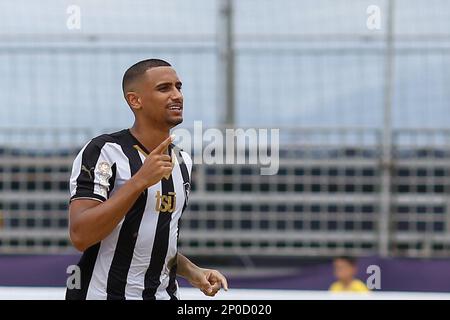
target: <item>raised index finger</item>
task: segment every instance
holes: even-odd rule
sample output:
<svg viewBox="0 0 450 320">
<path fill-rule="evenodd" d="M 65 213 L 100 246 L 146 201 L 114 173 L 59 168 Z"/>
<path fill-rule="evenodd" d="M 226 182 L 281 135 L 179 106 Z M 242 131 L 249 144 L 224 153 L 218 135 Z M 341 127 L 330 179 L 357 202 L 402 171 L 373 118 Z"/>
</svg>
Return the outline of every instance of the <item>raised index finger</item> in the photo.
<svg viewBox="0 0 450 320">
<path fill-rule="evenodd" d="M 166 139 L 151 152 L 150 154 L 163 154 L 164 152 L 172 141 L 173 141 L 174 137 L 174 135 L 171 135 Z"/>
</svg>

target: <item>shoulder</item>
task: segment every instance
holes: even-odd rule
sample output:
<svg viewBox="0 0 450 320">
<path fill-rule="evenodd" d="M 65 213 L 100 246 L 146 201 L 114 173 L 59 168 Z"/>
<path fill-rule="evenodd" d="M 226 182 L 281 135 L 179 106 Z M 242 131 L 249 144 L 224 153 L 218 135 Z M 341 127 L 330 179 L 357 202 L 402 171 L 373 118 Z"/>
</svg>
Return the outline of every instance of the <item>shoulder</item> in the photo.
<svg viewBox="0 0 450 320">
<path fill-rule="evenodd" d="M 173 149 L 177 154 L 178 157 L 181 156 L 183 161 L 189 166 L 192 167 L 192 160 L 190 155 L 180 147 L 174 144 L 172 144 Z"/>
<path fill-rule="evenodd" d="M 186 151 L 181 150 L 181 154 L 183 158 L 187 165 L 192 166 L 192 160 L 189 154 L 190 153 L 184 152 Z"/>
<path fill-rule="evenodd" d="M 353 279 L 352 286 L 353 290 L 362 291 L 369 291 L 367 287 L 361 280 L 357 279 L 355 279 L 354 281 Z"/>
<path fill-rule="evenodd" d="M 115 143 L 119 144 L 121 136 L 123 136 L 125 130 L 124 130 L 116 132 L 98 135 L 87 142 L 81 151 L 84 152 L 84 151 L 89 153 L 94 152 L 98 152 L 104 148 L 108 143 Z"/>
<path fill-rule="evenodd" d="M 332 284 L 329 289 L 331 291 L 341 291 L 342 288 L 340 287 L 342 287 L 340 283 L 337 281 L 333 283 Z"/>
<path fill-rule="evenodd" d="M 107 143 L 119 143 L 122 137 L 126 134 L 126 130 L 117 131 L 117 132 L 102 134 L 91 139 L 90 143 L 97 146 L 103 146 Z"/>
</svg>

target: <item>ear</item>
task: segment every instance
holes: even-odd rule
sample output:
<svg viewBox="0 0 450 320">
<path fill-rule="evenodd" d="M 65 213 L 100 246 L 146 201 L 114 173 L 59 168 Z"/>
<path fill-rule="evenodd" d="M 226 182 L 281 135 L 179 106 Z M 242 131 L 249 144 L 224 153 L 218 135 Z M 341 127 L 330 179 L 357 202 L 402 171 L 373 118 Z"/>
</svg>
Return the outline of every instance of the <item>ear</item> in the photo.
<svg viewBox="0 0 450 320">
<path fill-rule="evenodd" d="M 125 98 L 129 105 L 132 109 L 133 111 L 138 110 L 142 108 L 141 99 L 137 93 L 132 91 L 130 91 L 125 94 Z"/>
</svg>

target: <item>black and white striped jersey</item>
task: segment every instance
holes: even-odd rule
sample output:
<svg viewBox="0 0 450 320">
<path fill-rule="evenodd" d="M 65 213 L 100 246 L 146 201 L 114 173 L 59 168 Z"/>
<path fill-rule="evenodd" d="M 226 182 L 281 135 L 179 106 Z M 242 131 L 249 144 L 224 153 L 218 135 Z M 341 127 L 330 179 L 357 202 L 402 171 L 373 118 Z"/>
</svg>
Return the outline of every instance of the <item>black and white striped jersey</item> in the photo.
<svg viewBox="0 0 450 320">
<path fill-rule="evenodd" d="M 188 154 L 172 144 L 168 148 L 174 163 L 172 174 L 143 192 L 123 219 L 107 237 L 84 252 L 78 264 L 81 272 L 81 289 L 67 289 L 66 299 L 178 299 L 178 285 L 176 281 L 176 261 L 177 257 L 178 223 L 187 203 L 190 189 L 190 178 L 192 167 L 192 161 Z M 98 136 L 85 145 L 74 160 L 70 182 L 71 201 L 75 199 L 92 199 L 104 202 L 125 184 L 140 168 L 149 151 L 126 129 L 115 133 Z"/>
</svg>

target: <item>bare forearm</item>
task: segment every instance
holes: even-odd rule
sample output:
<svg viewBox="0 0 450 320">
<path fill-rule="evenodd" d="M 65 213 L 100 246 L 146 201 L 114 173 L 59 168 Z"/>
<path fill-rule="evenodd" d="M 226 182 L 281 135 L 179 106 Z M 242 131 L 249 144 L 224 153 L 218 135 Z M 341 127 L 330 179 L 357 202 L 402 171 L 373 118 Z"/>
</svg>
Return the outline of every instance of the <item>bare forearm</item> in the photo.
<svg viewBox="0 0 450 320">
<path fill-rule="evenodd" d="M 178 275 L 187 279 L 190 277 L 193 271 L 201 269 L 197 266 L 186 257 L 178 252 L 177 257 L 177 273 Z"/>
<path fill-rule="evenodd" d="M 183 277 L 189 281 L 193 286 L 200 289 L 205 295 L 210 296 L 214 296 L 222 287 L 226 290 L 228 290 L 228 286 L 226 278 L 219 272 L 217 270 L 200 268 L 193 263 L 187 258 L 179 253 L 177 256 L 177 274 Z"/>
<path fill-rule="evenodd" d="M 106 201 L 94 207 L 87 209 L 73 217 L 70 222 L 70 229 L 72 241 L 80 244 L 77 247 L 83 251 L 87 248 L 107 237 L 122 219 L 133 205 L 139 196 L 146 187 L 138 181 L 131 179 L 126 183 L 110 198 Z"/>
</svg>

